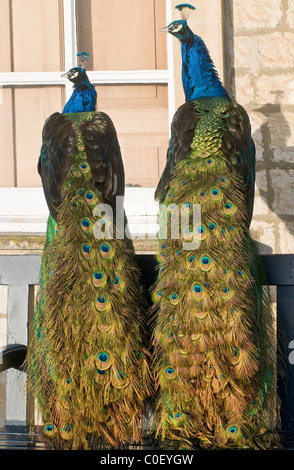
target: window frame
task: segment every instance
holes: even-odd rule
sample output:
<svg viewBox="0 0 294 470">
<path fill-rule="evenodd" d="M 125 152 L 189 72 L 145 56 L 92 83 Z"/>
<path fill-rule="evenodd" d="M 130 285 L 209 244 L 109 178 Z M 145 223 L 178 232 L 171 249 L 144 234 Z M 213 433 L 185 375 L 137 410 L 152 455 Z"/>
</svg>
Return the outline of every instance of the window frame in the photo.
<svg viewBox="0 0 294 470">
<path fill-rule="evenodd" d="M 140 70 L 118 71 L 91 71 L 87 72 L 90 79 L 94 85 L 121 84 L 164 84 L 168 86 L 168 98 L 169 122 L 170 124 L 175 108 L 174 84 L 173 53 L 172 38 L 168 34 L 167 41 L 168 69 L 159 70 Z M 4 72 L 0 73 L 0 87 L 11 86 L 47 86 L 54 85 L 65 86 L 67 100 L 72 92 L 72 85 L 67 79 L 60 76 L 63 71 L 54 71 L 52 72 Z M 65 71 L 77 65 L 76 7 L 75 6 L 75 0 L 63 0 L 64 47 L 64 53 Z M 166 9 L 167 25 L 172 19 L 172 0 L 166 0 Z"/>
<path fill-rule="evenodd" d="M 19 187 L 0 188 L 1 201 L 6 201 L 9 194 L 10 207 L 0 203 L 0 234 L 40 235 L 45 233 L 47 220 L 49 213 L 40 182 L 40 187 L 25 188 Z M 87 71 L 90 80 L 94 85 L 127 84 L 163 84 L 168 86 L 168 117 L 169 127 L 175 111 L 175 99 L 173 45 L 172 37 L 167 34 L 167 69 L 116 71 Z M 141 227 L 146 228 L 145 235 L 152 238 L 156 233 L 155 219 L 158 206 L 153 197 L 155 188 L 138 188 L 126 187 L 125 209 L 128 216 L 132 235 L 141 237 L 145 237 Z M 55 85 L 64 86 L 66 100 L 70 97 L 72 90 L 72 84 L 65 78 L 61 77 L 62 71 L 53 71 L 49 72 L 8 72 L 0 73 L 0 92 L 3 87 L 22 86 L 51 86 Z M 77 65 L 77 36 L 75 0 L 63 0 L 64 53 L 64 61 L 65 71 Z M 166 0 L 166 16 L 167 24 L 172 21 L 172 0 Z M 139 230 L 132 224 L 132 220 L 136 221 Z M 141 206 L 139 210 L 138 200 Z M 137 201 L 133 205 L 132 201 Z"/>
</svg>

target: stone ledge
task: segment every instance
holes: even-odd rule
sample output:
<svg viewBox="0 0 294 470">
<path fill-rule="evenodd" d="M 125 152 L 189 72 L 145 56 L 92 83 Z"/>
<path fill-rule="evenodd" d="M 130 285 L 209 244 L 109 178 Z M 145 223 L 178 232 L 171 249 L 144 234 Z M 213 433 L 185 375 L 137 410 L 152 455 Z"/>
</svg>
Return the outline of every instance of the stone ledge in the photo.
<svg viewBox="0 0 294 470">
<path fill-rule="evenodd" d="M 8 235 L 0 235 L 0 254 L 15 254 L 19 255 L 28 254 L 41 254 L 44 246 L 45 239 L 45 235 L 36 236 Z M 134 238 L 133 243 L 136 253 L 141 254 L 150 254 L 155 253 L 156 249 L 156 238 Z"/>
</svg>

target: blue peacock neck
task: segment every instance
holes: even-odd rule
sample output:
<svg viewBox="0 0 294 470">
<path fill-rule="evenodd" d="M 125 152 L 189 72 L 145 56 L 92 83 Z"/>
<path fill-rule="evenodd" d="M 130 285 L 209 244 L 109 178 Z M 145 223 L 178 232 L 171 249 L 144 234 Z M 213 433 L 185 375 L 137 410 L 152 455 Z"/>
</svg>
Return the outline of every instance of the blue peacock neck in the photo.
<svg viewBox="0 0 294 470">
<path fill-rule="evenodd" d="M 63 109 L 63 113 L 73 113 L 90 112 L 95 110 L 96 106 L 97 93 L 93 85 L 88 81 L 77 83 L 74 87 L 73 93 Z"/>
<path fill-rule="evenodd" d="M 202 97 L 212 97 L 216 96 L 229 98 L 227 92 L 223 86 L 207 49 L 205 44 L 201 38 L 193 34 L 190 29 L 190 34 L 181 40 L 182 64 L 182 79 L 185 96 L 187 102 Z"/>
</svg>

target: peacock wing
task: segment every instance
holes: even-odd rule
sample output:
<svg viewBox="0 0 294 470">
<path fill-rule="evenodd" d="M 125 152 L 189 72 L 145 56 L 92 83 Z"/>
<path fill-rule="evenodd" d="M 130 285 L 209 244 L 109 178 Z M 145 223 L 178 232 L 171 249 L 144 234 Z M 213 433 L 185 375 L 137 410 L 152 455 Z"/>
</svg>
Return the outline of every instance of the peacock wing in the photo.
<svg viewBox="0 0 294 470">
<path fill-rule="evenodd" d="M 155 199 L 158 200 L 163 201 L 165 197 L 171 181 L 176 164 L 186 158 L 191 153 L 191 146 L 196 125 L 199 118 L 195 113 L 195 107 L 194 102 L 183 103 L 174 115 L 171 125 L 171 136 L 167 153 L 167 159 L 166 164 L 155 193 Z"/>
<path fill-rule="evenodd" d="M 77 139 L 73 122 L 68 121 L 61 113 L 56 112 L 49 117 L 45 122 L 42 134 L 42 143 L 40 155 L 38 162 L 38 171 L 41 177 L 44 192 L 45 196 L 51 216 L 56 220 L 59 207 L 62 201 L 61 189 L 74 160 L 74 156 L 76 152 L 77 144 Z"/>
<path fill-rule="evenodd" d="M 223 136 L 222 150 L 227 157 L 229 165 L 233 174 L 239 177 L 244 188 L 244 194 L 247 200 L 248 214 L 248 226 L 249 226 L 252 218 L 254 199 L 255 177 L 255 146 L 251 134 L 251 127 L 248 115 L 245 109 L 240 105 L 236 103 L 230 103 L 227 108 L 226 117 L 226 129 Z"/>
<path fill-rule="evenodd" d="M 93 119 L 82 122 L 80 126 L 80 131 L 82 135 L 88 162 L 91 168 L 92 177 L 98 190 L 103 193 L 104 200 L 111 204 L 115 203 L 116 196 L 123 196 L 125 184 L 124 170 L 121 153 L 116 131 L 113 123 L 111 119 L 106 113 L 100 112 L 93 113 Z"/>
</svg>

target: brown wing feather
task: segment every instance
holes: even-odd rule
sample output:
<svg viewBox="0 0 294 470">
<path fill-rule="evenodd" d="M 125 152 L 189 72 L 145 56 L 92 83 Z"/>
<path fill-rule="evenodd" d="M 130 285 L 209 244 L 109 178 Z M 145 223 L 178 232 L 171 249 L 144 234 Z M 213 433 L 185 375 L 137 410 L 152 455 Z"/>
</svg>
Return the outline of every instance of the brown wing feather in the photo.
<svg viewBox="0 0 294 470">
<path fill-rule="evenodd" d="M 96 187 L 104 194 L 104 198 L 110 203 L 114 203 L 116 196 L 123 196 L 125 184 L 124 175 L 124 169 L 119 145 L 115 128 L 112 121 L 108 115 L 102 112 L 94 113 L 93 120 L 81 122 L 80 129 L 82 134 L 88 161 L 90 165 L 92 176 L 95 182 Z"/>
<path fill-rule="evenodd" d="M 101 112 L 96 112 L 91 120 L 83 121 L 79 126 L 83 139 L 88 161 L 90 165 L 92 177 L 98 190 L 103 193 L 105 201 L 114 205 L 116 196 L 123 196 L 125 184 L 124 177 L 124 169 L 119 145 L 115 128 L 109 116 Z M 46 121 L 43 128 L 41 153 L 38 163 L 38 170 L 41 177 L 45 196 L 52 217 L 57 220 L 58 208 L 62 201 L 61 189 L 69 171 L 74 162 L 74 156 L 77 150 L 77 130 L 74 122 L 61 113 L 53 113 Z"/>
<path fill-rule="evenodd" d="M 255 146 L 251 136 L 251 127 L 248 115 L 244 108 L 240 105 L 235 103 L 228 104 L 227 113 L 228 116 L 226 120 L 227 129 L 224 133 L 223 138 L 222 150 L 227 156 L 228 164 L 231 168 L 233 174 L 239 176 L 244 188 L 244 193 L 247 199 L 247 203 L 249 210 L 248 226 L 249 226 L 252 218 L 254 200 L 255 178 Z"/>
<path fill-rule="evenodd" d="M 162 201 L 164 198 L 169 186 L 174 169 L 177 163 L 186 158 L 189 154 L 191 150 L 191 145 L 196 125 L 199 118 L 195 115 L 194 102 L 189 102 L 183 104 L 174 115 L 171 126 L 171 137 L 167 154 L 167 159 L 165 168 L 163 172 L 155 193 L 155 199 Z"/>
<path fill-rule="evenodd" d="M 42 144 L 41 153 L 38 162 L 38 171 L 41 177 L 44 192 L 48 207 L 52 216 L 56 221 L 59 204 L 62 202 L 61 189 L 67 176 L 68 172 L 72 166 L 77 147 L 77 139 L 73 122 L 68 121 L 61 113 L 56 112 L 47 119 L 43 127 L 42 138 Z"/>
</svg>

